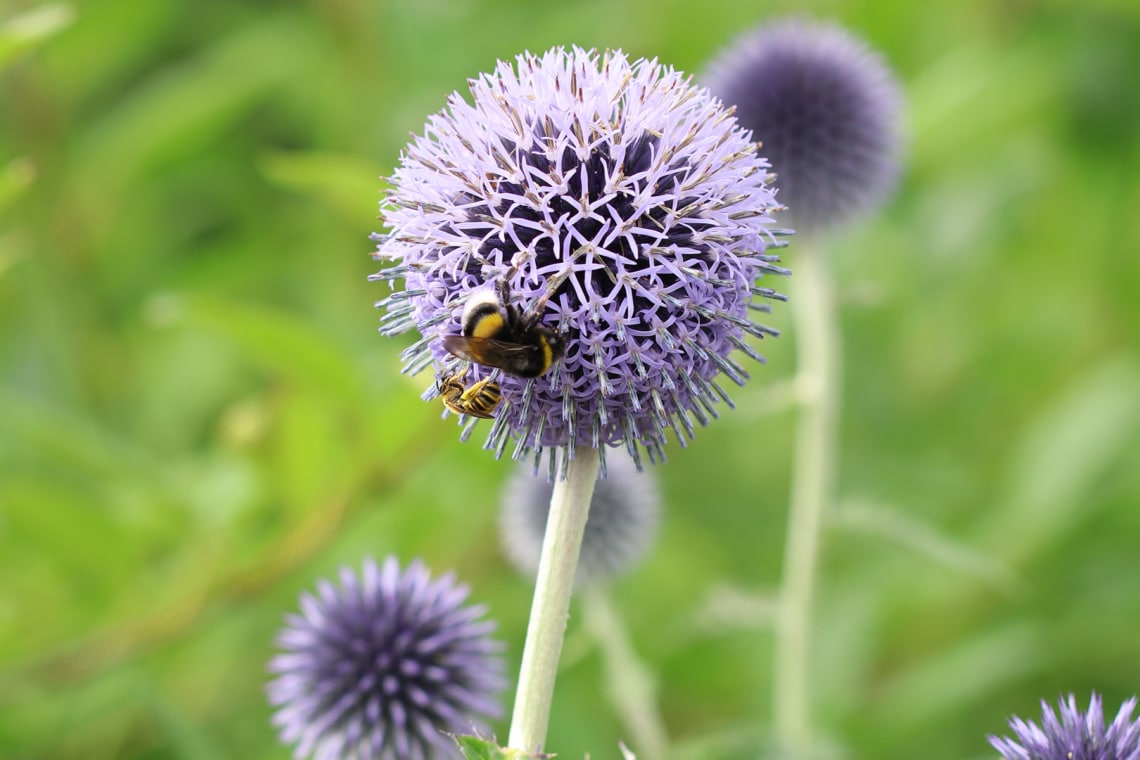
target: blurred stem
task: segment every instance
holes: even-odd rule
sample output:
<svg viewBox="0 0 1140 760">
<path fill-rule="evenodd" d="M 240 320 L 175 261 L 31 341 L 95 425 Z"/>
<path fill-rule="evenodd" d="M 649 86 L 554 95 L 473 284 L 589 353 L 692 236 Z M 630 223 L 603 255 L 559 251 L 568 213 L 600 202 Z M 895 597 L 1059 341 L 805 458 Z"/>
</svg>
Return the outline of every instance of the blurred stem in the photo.
<svg viewBox="0 0 1140 760">
<path fill-rule="evenodd" d="M 507 746 L 530 753 L 541 751 L 545 741 L 559 658 L 568 617 L 569 604 L 574 585 L 580 547 L 599 467 L 598 450 L 587 447 L 576 449 L 576 456 L 568 461 L 566 478 L 555 484 L 542 549 L 535 590 L 521 664 L 518 687 Z"/>
<path fill-rule="evenodd" d="M 809 680 L 811 659 L 812 615 L 822 513 L 833 495 L 836 464 L 837 428 L 841 382 L 840 342 L 834 294 L 826 263 L 815 250 L 803 249 L 797 259 L 791 301 L 797 347 L 797 380 L 802 398 L 797 425 L 791 489 L 791 499 L 775 645 L 773 697 L 776 736 L 783 749 L 798 753 L 811 749 Z"/>
<path fill-rule="evenodd" d="M 638 757 L 651 758 L 666 758 L 668 741 L 661 716 L 656 705 L 655 683 L 651 673 L 639 659 L 620 615 L 604 588 L 592 585 L 581 593 L 584 623 L 597 643 L 602 655 L 610 698 L 627 732 L 630 745 Z"/>
</svg>

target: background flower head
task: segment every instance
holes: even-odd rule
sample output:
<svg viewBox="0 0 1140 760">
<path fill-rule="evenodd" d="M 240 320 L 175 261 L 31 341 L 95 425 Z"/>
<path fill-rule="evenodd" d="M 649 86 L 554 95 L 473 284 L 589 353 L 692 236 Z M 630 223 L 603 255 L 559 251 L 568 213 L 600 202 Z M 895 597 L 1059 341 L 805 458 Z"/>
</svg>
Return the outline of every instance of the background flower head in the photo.
<svg viewBox="0 0 1140 760">
<path fill-rule="evenodd" d="M 1015 739 L 989 736 L 990 744 L 1000 752 L 1004 760 L 1140 760 L 1140 720 L 1133 720 L 1132 713 L 1137 703 L 1135 696 L 1125 702 L 1110 725 L 1105 727 L 1100 696 L 1094 693 L 1091 698 L 1088 713 L 1081 713 L 1072 694 L 1059 702 L 1059 717 L 1043 699 L 1041 726 L 1015 716 L 1008 722 L 1015 735 Z"/>
<path fill-rule="evenodd" d="M 617 454 L 608 458 L 606 476 L 596 482 L 581 546 L 577 575 L 578 583 L 611 579 L 626 572 L 641 560 L 654 543 L 660 516 L 660 494 L 652 472 L 640 472 L 629 455 Z M 500 516 L 500 536 L 507 557 L 518 571 L 531 578 L 537 571 L 554 486 L 548 478 L 536 475 L 529 466 L 520 466 L 506 486 Z"/>
<path fill-rule="evenodd" d="M 767 308 L 752 299 L 780 297 L 754 283 L 764 272 L 783 272 L 773 262 L 775 193 L 766 161 L 721 103 L 678 73 L 651 60 L 630 61 L 620 52 L 597 53 L 576 48 L 523 56 L 471 81 L 471 104 L 456 93 L 407 148 L 392 178 L 393 189 L 381 211 L 390 234 L 378 236 L 378 260 L 396 262 L 374 277 L 405 282 L 405 289 L 380 302 L 387 310 L 381 330 L 391 335 L 415 328 L 424 337 L 405 352 L 405 372 L 416 372 L 435 363 L 438 375 L 457 371 L 459 361 L 442 349 L 440 338 L 460 333 L 464 304 L 471 295 L 503 281 L 521 309 L 545 302 L 539 323 L 563 336 L 565 351 L 547 375 L 527 380 L 476 363 L 469 367 L 469 381 L 495 376 L 503 395 L 487 444 L 500 455 L 514 437 L 516 458 L 533 449 L 623 444 L 636 459 L 638 444 L 658 458 L 670 428 L 682 442 L 715 415 L 715 404 L 728 398 L 717 377 L 743 383 L 748 373 L 730 354 L 735 350 L 760 358 L 745 339 L 775 332 L 751 321 L 748 308 Z"/>
<path fill-rule="evenodd" d="M 833 226 L 869 210 L 884 200 L 896 181 L 899 169 L 901 94 L 893 74 L 878 54 L 838 25 L 795 19 L 761 25 L 743 34 L 714 59 L 702 81 L 727 104 L 734 105 L 740 125 L 752 130 L 778 177 L 781 201 L 788 206 L 788 217 L 799 232 Z"/>
<path fill-rule="evenodd" d="M 277 676 L 268 686 L 270 702 L 278 708 L 274 718 L 283 742 L 296 743 L 295 757 L 397 760 L 460 756 L 445 732 L 468 733 L 485 717 L 500 713 L 496 694 L 504 685 L 500 645 L 489 637 L 495 624 L 482 618 L 486 608 L 464 604 L 469 592 L 449 574 L 435 580 L 417 559 L 404 571 L 392 556 L 379 568 L 373 560 L 366 561 L 359 576 L 347 568 L 341 570 L 339 587 L 328 581 L 319 582 L 316 595 L 301 595 L 301 614 L 290 614 L 277 640 L 283 652 L 272 659 L 269 668 Z"/>
</svg>

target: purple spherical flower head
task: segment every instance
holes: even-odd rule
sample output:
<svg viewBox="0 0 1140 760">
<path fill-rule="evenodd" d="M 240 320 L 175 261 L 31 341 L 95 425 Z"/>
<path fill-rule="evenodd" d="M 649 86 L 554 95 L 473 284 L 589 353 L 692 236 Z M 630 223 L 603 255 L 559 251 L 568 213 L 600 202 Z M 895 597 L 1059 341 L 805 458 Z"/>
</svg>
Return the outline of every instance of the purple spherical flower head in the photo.
<svg viewBox="0 0 1140 760">
<path fill-rule="evenodd" d="M 641 445 L 657 460 L 670 428 L 682 443 L 716 414 L 715 403 L 728 400 L 717 376 L 742 384 L 748 373 L 730 354 L 734 349 L 760 359 L 745 338 L 776 333 L 750 320 L 749 309 L 768 310 L 760 299 L 783 297 L 754 283 L 765 272 L 784 273 L 769 250 L 777 243 L 772 212 L 778 208 L 767 165 L 749 136 L 717 100 L 678 73 L 651 60 L 629 61 L 621 52 L 598 53 L 575 48 L 521 56 L 470 82 L 472 103 L 455 93 L 407 148 L 391 180 L 393 187 L 381 211 L 390 234 L 376 235 L 378 260 L 396 262 L 373 279 L 405 280 L 405 289 L 384 300 L 383 334 L 396 334 L 415 328 L 424 337 L 404 353 L 405 371 L 413 374 L 435 363 L 437 377 L 466 371 L 466 383 L 492 377 L 503 393 L 486 446 L 501 455 L 513 437 L 515 459 L 544 449 L 623 444 L 635 458 Z M 565 348 L 548 373 L 529 380 L 477 363 L 467 367 L 442 347 L 441 337 L 462 334 L 462 315 L 468 298 L 505 282 L 511 302 L 559 335 Z"/>
<path fill-rule="evenodd" d="M 897 181 L 901 140 L 900 89 L 890 70 L 873 50 L 837 25 L 800 20 L 786 20 L 760 26 L 743 34 L 712 61 L 703 80 L 711 92 L 735 108 L 739 123 L 753 132 L 778 177 L 781 201 L 788 206 L 788 217 L 798 231 L 825 229 L 868 211 L 884 200 Z"/>
<path fill-rule="evenodd" d="M 595 486 L 581 545 L 576 579 L 579 583 L 609 580 L 627 571 L 643 558 L 655 540 L 660 513 L 660 496 L 653 473 L 639 471 L 632 459 L 623 452 L 609 457 L 606 477 L 598 480 Z M 528 467 L 520 467 L 507 484 L 500 514 L 500 533 L 505 552 L 512 565 L 523 574 L 533 578 L 538 569 L 554 485 L 547 478 L 535 475 Z"/>
<path fill-rule="evenodd" d="M 370 559 L 359 576 L 347 568 L 341 570 L 339 588 L 326 580 L 318 584 L 317 595 L 302 594 L 300 615 L 290 614 L 277 640 L 283 652 L 272 659 L 269 668 L 277 677 L 268 684 L 269 701 L 278 708 L 273 719 L 285 743 L 296 743 L 295 756 L 323 759 L 402 760 L 460 756 L 452 741 L 442 732 L 471 733 L 482 717 L 500 714 L 497 693 L 504 685 L 499 643 L 489 638 L 495 624 L 483 619 L 484 607 L 464 604 L 469 592 L 449 574 L 434 580 L 418 559 L 402 572 L 395 557 L 389 557 L 380 568 Z"/>
<path fill-rule="evenodd" d="M 1132 720 L 1132 713 L 1137 703 L 1135 696 L 1125 702 L 1110 725 L 1105 727 L 1100 696 L 1093 693 L 1087 714 L 1080 712 L 1072 694 L 1059 703 L 1060 718 L 1042 699 L 1043 718 L 1041 727 L 1018 717 L 1010 719 L 1009 724 L 1017 739 L 989 736 L 989 742 L 1002 756 L 1003 760 L 1140 760 L 1140 720 Z"/>
</svg>

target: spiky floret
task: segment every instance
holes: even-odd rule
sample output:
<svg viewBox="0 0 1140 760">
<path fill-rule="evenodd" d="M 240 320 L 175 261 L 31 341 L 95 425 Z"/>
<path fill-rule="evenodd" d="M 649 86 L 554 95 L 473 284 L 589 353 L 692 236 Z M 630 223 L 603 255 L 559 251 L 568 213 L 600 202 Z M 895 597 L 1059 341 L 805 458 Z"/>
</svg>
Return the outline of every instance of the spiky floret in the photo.
<svg viewBox="0 0 1140 760">
<path fill-rule="evenodd" d="M 989 736 L 989 742 L 1001 755 L 1004 760 L 1140 760 L 1140 721 L 1131 717 L 1138 700 L 1134 697 L 1124 702 L 1112 723 L 1106 727 L 1103 714 L 1100 696 L 1094 693 L 1091 697 L 1088 713 L 1081 713 L 1072 694 L 1059 702 L 1059 717 L 1043 699 L 1041 703 L 1043 716 L 1041 726 L 1016 716 L 1010 719 L 1009 724 L 1016 738 Z"/>
<path fill-rule="evenodd" d="M 459 333 L 466 298 L 505 278 L 514 303 L 524 309 L 548 297 L 539 323 L 561 334 L 565 350 L 548 373 L 531 381 L 473 364 L 471 381 L 494 375 L 504 397 L 486 444 L 500 456 L 514 438 L 513 457 L 553 447 L 624 445 L 636 459 L 640 445 L 658 459 L 670 428 L 683 443 L 716 414 L 716 403 L 729 400 L 718 376 L 743 384 L 749 374 L 730 354 L 736 349 L 760 361 L 747 339 L 776 333 L 750 319 L 749 309 L 768 310 L 763 300 L 783 297 L 754 283 L 764 273 L 783 273 L 770 251 L 776 242 L 773 212 L 778 208 L 767 162 L 722 104 L 679 73 L 652 60 L 629 61 L 623 53 L 575 49 L 523 55 L 470 82 L 471 103 L 455 92 L 404 152 L 381 212 L 389 234 L 375 236 L 378 260 L 394 263 L 373 278 L 406 283 L 403 290 L 379 302 L 386 310 L 380 331 L 392 335 L 416 328 L 423 338 L 404 352 L 404 372 L 415 373 L 434 364 L 438 373 L 454 372 L 457 360 L 441 348 L 440 337 Z"/>
<path fill-rule="evenodd" d="M 501 645 L 489 637 L 495 624 L 483 618 L 485 607 L 465 604 L 469 591 L 449 574 L 434 580 L 418 559 L 403 571 L 393 556 L 380 567 L 368 559 L 360 575 L 342 568 L 339 587 L 325 580 L 318 585 L 316 595 L 301 595 L 301 615 L 290 614 L 277 640 L 283 652 L 272 659 L 269 670 L 277 676 L 268 686 L 270 702 L 278 708 L 273 720 L 284 742 L 296 743 L 295 756 L 331 760 L 350 757 L 359 760 L 418 760 L 460 756 L 453 742 L 442 732 L 469 733 L 483 717 L 500 713 L 497 695 L 504 685 Z"/>
</svg>

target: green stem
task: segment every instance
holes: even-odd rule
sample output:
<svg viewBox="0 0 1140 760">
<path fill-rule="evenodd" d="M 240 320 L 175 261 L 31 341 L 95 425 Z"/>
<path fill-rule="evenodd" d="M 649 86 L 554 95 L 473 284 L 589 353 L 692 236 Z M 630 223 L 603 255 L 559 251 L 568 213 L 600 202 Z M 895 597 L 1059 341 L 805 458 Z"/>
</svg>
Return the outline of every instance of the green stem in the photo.
<svg viewBox="0 0 1140 760">
<path fill-rule="evenodd" d="M 791 501 L 775 645 L 773 696 L 776 737 L 786 751 L 802 752 L 811 748 L 809 679 L 811 658 L 812 614 L 821 522 L 823 511 L 833 497 L 837 454 L 837 424 L 840 404 L 841 370 L 840 342 L 834 295 L 825 260 L 811 250 L 801 250 L 794 273 L 792 305 L 798 364 L 797 381 L 801 395 L 801 407 L 797 425 L 791 489 Z"/>
<path fill-rule="evenodd" d="M 596 586 L 584 589 L 580 597 L 585 625 L 596 641 L 602 654 L 609 695 L 628 734 L 630 745 L 638 757 L 664 759 L 667 754 L 668 739 L 661 716 L 656 706 L 654 677 L 637 656 L 621 618 L 604 589 Z"/>
<path fill-rule="evenodd" d="M 596 449 L 581 447 L 567 464 L 566 479 L 555 483 L 543 544 L 521 666 L 508 743 L 509 747 L 532 753 L 541 751 L 545 741 L 555 681 L 575 578 L 579 552 L 599 467 L 599 455 Z"/>
</svg>

